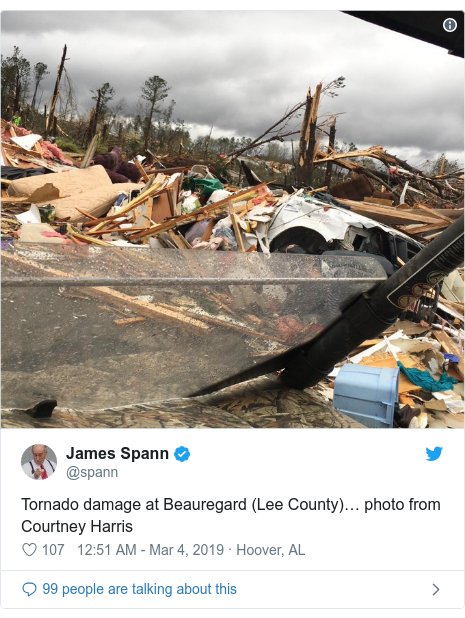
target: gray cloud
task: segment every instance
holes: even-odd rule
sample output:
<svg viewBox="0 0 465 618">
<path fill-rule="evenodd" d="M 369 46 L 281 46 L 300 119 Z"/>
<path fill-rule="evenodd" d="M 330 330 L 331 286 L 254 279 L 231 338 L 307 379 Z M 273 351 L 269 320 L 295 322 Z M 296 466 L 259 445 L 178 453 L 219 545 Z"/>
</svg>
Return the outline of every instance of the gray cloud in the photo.
<svg viewBox="0 0 465 618">
<path fill-rule="evenodd" d="M 230 11 L 76 12 L 44 11 L 10 12 L 2 12 L 2 54 L 9 55 L 16 44 L 31 62 L 45 61 L 53 74 L 59 62 L 63 45 L 68 44 L 67 71 L 74 85 L 80 109 L 88 110 L 92 103 L 90 90 L 108 81 L 116 90 L 115 100 L 126 98 L 129 113 L 135 109 L 143 82 L 152 75 L 162 76 L 171 87 L 168 99 L 176 100 L 175 116 L 192 125 L 214 126 L 217 137 L 222 131 L 254 137 L 273 123 L 291 106 L 305 98 L 307 87 L 344 75 L 347 85 L 335 99 L 323 98 L 321 113 L 342 113 L 338 120 L 337 140 L 365 144 L 381 144 L 391 151 L 427 153 L 463 152 L 463 60 L 448 55 L 444 50 L 364 22 L 336 11 L 254 11 L 250 12 Z M 51 74 L 44 83 L 44 99 L 49 97 L 55 77 Z"/>
</svg>

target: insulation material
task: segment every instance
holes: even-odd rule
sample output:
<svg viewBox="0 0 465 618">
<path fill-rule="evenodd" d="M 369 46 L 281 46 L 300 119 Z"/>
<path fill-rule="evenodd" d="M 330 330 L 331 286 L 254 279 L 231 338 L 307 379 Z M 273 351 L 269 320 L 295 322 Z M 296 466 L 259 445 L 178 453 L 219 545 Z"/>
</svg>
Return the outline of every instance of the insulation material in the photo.
<svg viewBox="0 0 465 618">
<path fill-rule="evenodd" d="M 48 141 L 45 141 L 40 138 L 39 142 L 41 150 L 41 155 L 45 159 L 56 159 L 70 165 L 74 165 L 73 161 L 66 159 L 62 150 L 58 147 Z M 2 142 L 9 142 L 13 141 L 7 124 L 6 127 L 2 132 L 1 137 Z M 29 131 L 21 127 L 15 127 L 14 128 L 17 137 L 32 135 L 32 131 Z"/>
</svg>

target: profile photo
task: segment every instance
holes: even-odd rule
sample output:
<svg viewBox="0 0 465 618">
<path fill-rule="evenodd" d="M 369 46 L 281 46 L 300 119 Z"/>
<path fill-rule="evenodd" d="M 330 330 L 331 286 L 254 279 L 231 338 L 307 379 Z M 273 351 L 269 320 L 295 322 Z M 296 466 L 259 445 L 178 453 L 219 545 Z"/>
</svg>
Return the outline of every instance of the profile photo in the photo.
<svg viewBox="0 0 465 618">
<path fill-rule="evenodd" d="M 45 444 L 33 444 L 24 451 L 21 461 L 22 468 L 25 474 L 32 480 L 46 480 L 53 475 L 56 470 L 57 465 L 56 460 L 56 456 L 53 450 Z"/>
</svg>

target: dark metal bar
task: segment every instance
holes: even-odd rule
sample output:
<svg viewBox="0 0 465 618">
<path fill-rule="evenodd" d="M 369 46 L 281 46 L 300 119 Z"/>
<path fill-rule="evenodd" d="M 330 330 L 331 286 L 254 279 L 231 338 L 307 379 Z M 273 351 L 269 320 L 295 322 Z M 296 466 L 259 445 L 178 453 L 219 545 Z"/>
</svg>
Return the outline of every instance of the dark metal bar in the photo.
<svg viewBox="0 0 465 618">
<path fill-rule="evenodd" d="M 464 217 L 462 216 L 414 257 L 404 266 L 369 294 L 362 294 L 346 308 L 336 320 L 313 340 L 289 351 L 192 394 L 192 396 L 204 395 L 237 383 L 242 382 L 275 371 L 284 370 L 281 375 L 281 380 L 289 387 L 302 389 L 315 385 L 330 372 L 336 363 L 340 361 L 365 340 L 376 337 L 395 321 L 398 315 L 414 300 L 419 297 L 425 287 L 433 287 L 454 270 L 463 265 L 464 253 Z"/>
<path fill-rule="evenodd" d="M 253 280 L 249 278 L 223 278 L 161 277 L 140 279 L 132 277 L 110 278 L 75 278 L 71 276 L 45 279 L 38 279 L 37 277 L 7 278 L 2 279 L 2 287 L 36 287 L 51 286 L 84 287 L 103 286 L 115 288 L 125 286 L 149 286 L 155 288 L 163 287 L 167 285 L 173 285 L 190 287 L 207 285 L 212 287 L 230 285 L 242 285 L 246 286 L 259 285 L 321 285 L 322 282 L 327 283 L 340 281 L 340 278 L 320 278 L 316 279 L 293 277 L 262 278 Z M 366 282 L 366 277 L 344 279 L 344 282 Z"/>
</svg>

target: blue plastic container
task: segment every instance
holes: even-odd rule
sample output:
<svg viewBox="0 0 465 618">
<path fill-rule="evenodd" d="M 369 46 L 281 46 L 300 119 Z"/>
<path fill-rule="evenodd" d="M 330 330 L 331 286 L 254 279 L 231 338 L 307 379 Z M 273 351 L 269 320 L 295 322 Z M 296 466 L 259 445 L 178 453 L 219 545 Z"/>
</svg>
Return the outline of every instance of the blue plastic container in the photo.
<svg viewBox="0 0 465 618">
<path fill-rule="evenodd" d="M 399 375 L 399 368 L 385 368 L 351 365 L 344 365 L 337 375 L 334 386 L 333 406 L 364 425 L 371 428 L 393 428 L 393 423 L 395 405 L 398 401 Z"/>
</svg>

